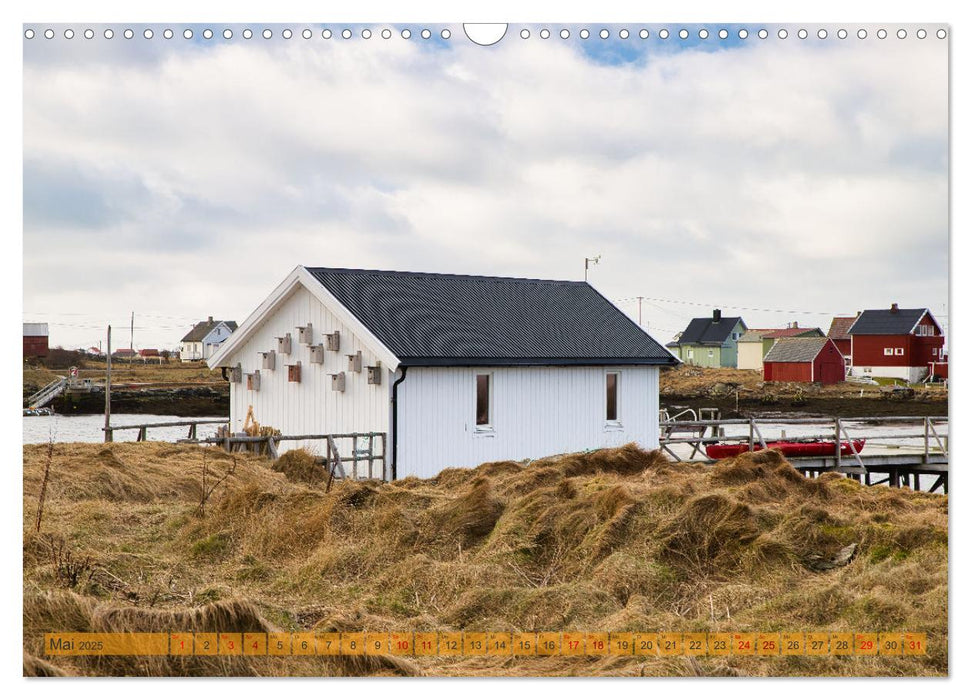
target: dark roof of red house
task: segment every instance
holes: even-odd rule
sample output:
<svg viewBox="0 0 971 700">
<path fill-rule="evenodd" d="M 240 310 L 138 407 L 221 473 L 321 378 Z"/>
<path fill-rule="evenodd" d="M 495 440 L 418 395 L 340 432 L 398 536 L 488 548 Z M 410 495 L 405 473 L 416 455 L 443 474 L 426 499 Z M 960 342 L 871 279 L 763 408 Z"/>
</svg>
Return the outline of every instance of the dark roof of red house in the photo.
<svg viewBox="0 0 971 700">
<path fill-rule="evenodd" d="M 849 335 L 909 335 L 915 328 L 924 315 L 929 313 L 928 308 L 906 309 L 899 309 L 894 306 L 889 309 L 864 310 L 848 330 Z M 940 330 L 938 324 L 934 321 L 935 326 Z"/>
</svg>

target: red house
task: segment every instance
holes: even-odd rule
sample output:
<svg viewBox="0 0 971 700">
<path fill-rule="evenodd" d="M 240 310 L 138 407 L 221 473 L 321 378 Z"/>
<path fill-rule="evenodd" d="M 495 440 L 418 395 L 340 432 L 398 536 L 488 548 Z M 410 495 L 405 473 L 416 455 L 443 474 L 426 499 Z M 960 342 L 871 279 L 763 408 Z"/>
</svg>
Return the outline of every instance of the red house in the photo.
<svg viewBox="0 0 971 700">
<path fill-rule="evenodd" d="M 850 328 L 856 320 L 857 316 L 850 317 L 834 317 L 831 323 L 827 336 L 834 341 L 838 349 L 845 358 L 851 358 L 851 338 L 848 332 Z"/>
<path fill-rule="evenodd" d="M 47 357 L 49 350 L 49 335 L 47 323 L 23 323 L 23 358 L 36 357 Z"/>
<path fill-rule="evenodd" d="M 873 376 L 899 378 L 909 382 L 918 382 L 926 376 L 931 362 L 940 362 L 943 355 L 944 339 L 941 328 L 927 308 L 913 309 L 900 309 L 895 302 L 889 309 L 864 310 L 849 329 L 853 364 L 851 373 L 855 376 Z"/>
<path fill-rule="evenodd" d="M 832 339 L 823 337 L 809 338 L 779 338 L 763 359 L 764 381 L 811 382 L 818 382 L 824 384 L 835 384 L 845 380 L 845 366 L 843 357 Z"/>
</svg>

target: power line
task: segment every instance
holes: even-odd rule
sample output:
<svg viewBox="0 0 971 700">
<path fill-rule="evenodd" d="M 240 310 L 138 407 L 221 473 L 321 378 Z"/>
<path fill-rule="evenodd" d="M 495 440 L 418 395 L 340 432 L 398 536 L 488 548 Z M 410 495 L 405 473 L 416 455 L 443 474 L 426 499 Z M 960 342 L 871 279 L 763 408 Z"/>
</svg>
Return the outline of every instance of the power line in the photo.
<svg viewBox="0 0 971 700">
<path fill-rule="evenodd" d="M 723 308 L 757 312 L 793 314 L 818 315 L 837 316 L 841 314 L 832 312 L 791 310 L 747 307 L 728 304 L 716 304 L 657 298 L 644 296 L 643 299 L 657 302 L 713 308 Z M 617 300 L 617 303 L 635 301 L 639 297 L 631 297 Z"/>
</svg>

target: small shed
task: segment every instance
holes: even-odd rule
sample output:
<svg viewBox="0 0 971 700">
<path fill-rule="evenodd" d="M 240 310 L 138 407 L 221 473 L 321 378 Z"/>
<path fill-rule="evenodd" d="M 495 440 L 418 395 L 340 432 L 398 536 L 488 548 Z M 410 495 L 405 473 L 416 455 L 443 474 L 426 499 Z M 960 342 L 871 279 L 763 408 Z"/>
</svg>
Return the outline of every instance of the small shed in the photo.
<svg viewBox="0 0 971 700">
<path fill-rule="evenodd" d="M 819 328 L 811 327 L 800 327 L 797 322 L 793 322 L 785 328 L 748 329 L 738 341 L 738 369 L 763 370 L 763 358 L 768 352 L 778 339 L 790 337 L 823 337 L 823 333 Z"/>
<path fill-rule="evenodd" d="M 845 380 L 845 365 L 842 355 L 831 338 L 779 338 L 764 358 L 764 381 L 815 382 L 823 384 L 835 384 Z"/>
<path fill-rule="evenodd" d="M 49 350 L 49 332 L 47 323 L 23 323 L 23 354 L 24 358 L 33 357 L 47 357 Z"/>
</svg>

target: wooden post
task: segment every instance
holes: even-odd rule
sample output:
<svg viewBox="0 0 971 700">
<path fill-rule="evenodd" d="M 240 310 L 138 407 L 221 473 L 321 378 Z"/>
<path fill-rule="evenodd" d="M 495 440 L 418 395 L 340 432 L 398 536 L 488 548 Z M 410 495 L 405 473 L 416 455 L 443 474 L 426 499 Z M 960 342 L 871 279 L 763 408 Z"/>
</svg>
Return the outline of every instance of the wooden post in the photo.
<svg viewBox="0 0 971 700">
<path fill-rule="evenodd" d="M 841 469 L 841 421 L 839 417 L 834 418 L 835 424 L 835 460 L 837 469 Z"/>
<path fill-rule="evenodd" d="M 754 451 L 754 419 L 750 417 L 749 422 L 749 437 L 748 444 L 749 452 Z"/>
<path fill-rule="evenodd" d="M 352 437 L 352 478 L 357 481 L 358 478 L 358 438 L 356 434 Z"/>
<path fill-rule="evenodd" d="M 929 417 L 924 417 L 924 462 L 925 466 L 928 462 L 929 456 L 929 441 L 930 425 L 930 421 Z"/>
<path fill-rule="evenodd" d="M 136 441 L 141 442 L 146 441 L 147 437 L 147 427 L 142 425 L 139 429 Z"/>
<path fill-rule="evenodd" d="M 133 339 L 134 317 L 134 310 L 131 315 L 131 330 L 130 339 L 129 368 L 131 369 L 133 361 Z"/>
<path fill-rule="evenodd" d="M 113 435 L 110 426 L 111 381 L 111 326 L 107 326 L 107 344 L 106 367 L 105 404 L 105 433 L 104 442 L 109 443 L 113 441 Z"/>
<path fill-rule="evenodd" d="M 382 481 L 387 481 L 387 439 L 387 433 L 381 433 L 381 448 L 382 470 Z"/>
</svg>

